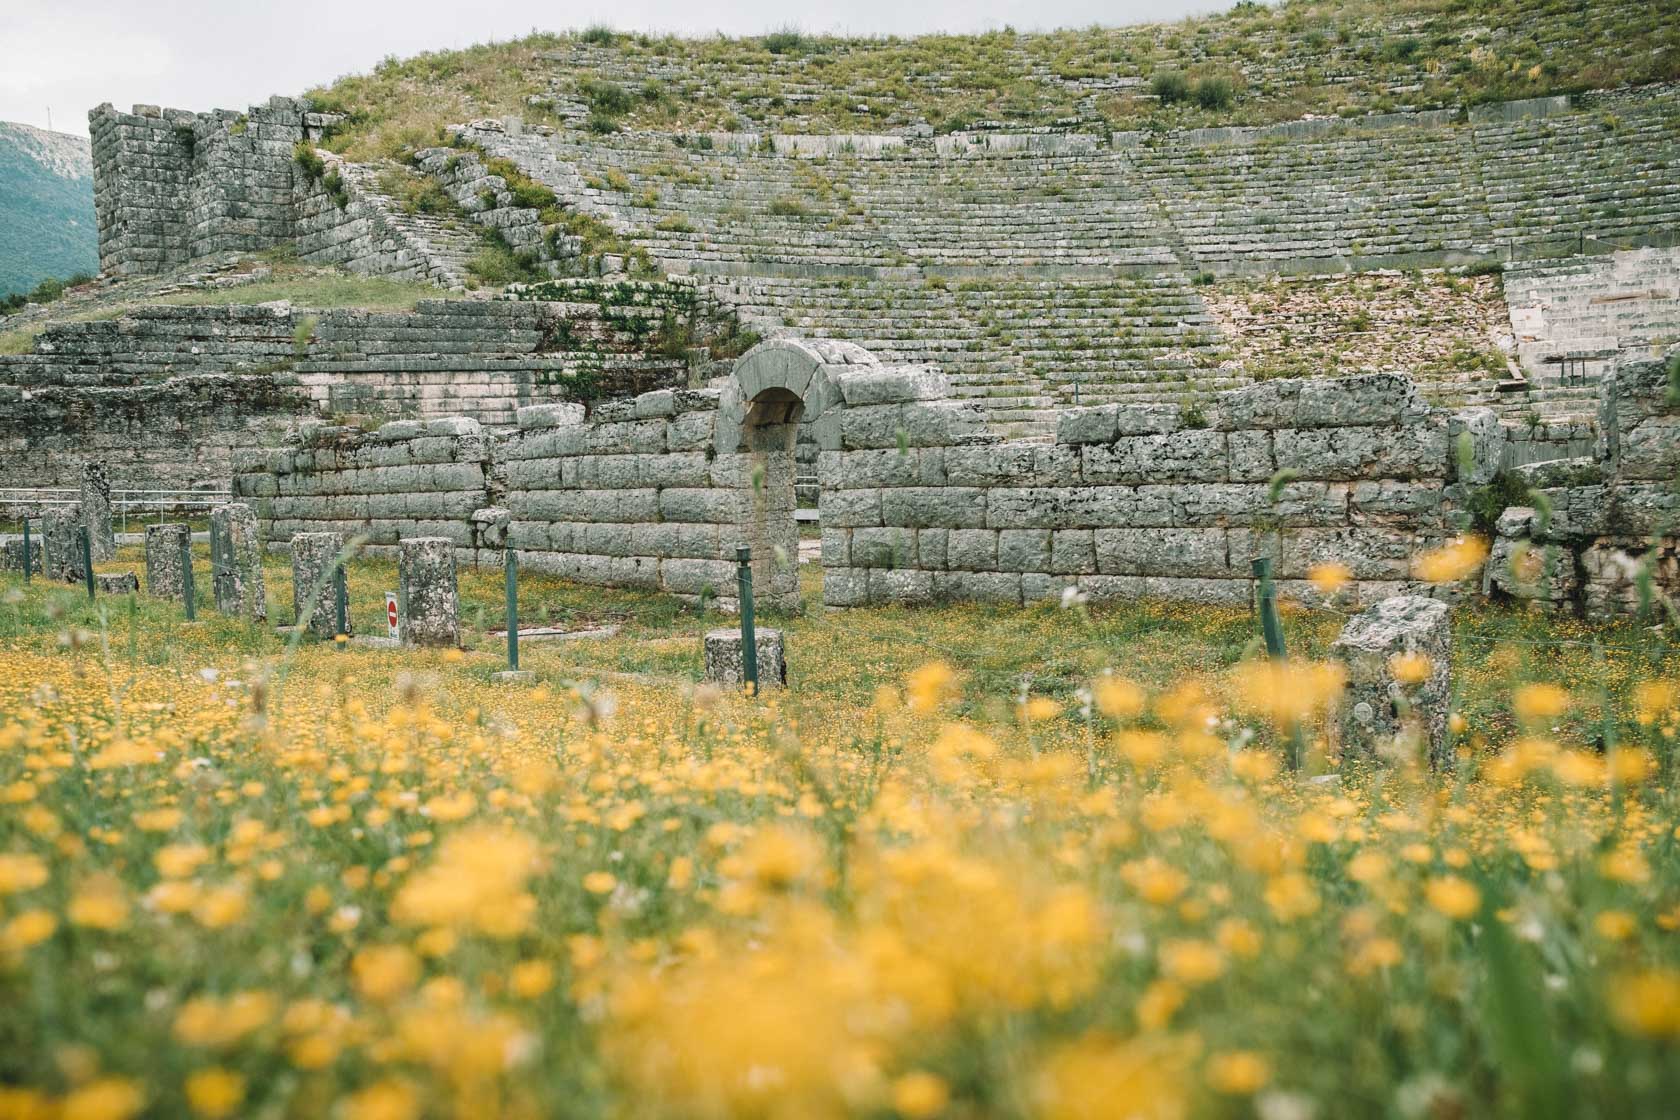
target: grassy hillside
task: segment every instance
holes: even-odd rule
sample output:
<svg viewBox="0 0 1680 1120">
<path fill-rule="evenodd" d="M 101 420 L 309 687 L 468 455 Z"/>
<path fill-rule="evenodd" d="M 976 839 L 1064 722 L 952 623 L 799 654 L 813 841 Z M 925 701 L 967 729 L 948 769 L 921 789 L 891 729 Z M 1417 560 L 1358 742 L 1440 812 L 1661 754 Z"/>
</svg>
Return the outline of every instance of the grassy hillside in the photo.
<svg viewBox="0 0 1680 1120">
<path fill-rule="evenodd" d="M 28 292 L 44 279 L 98 271 L 96 227 L 94 217 L 91 155 L 87 138 L 43 131 L 24 125 L 0 122 L 0 296 Z"/>
<path fill-rule="evenodd" d="M 443 125 L 475 116 L 521 114 L 530 120 L 608 131 L 625 126 L 677 130 L 886 131 L 920 125 L 946 132 L 990 121 L 1016 127 L 1051 125 L 1089 130 L 1272 122 L 1311 113 L 1344 114 L 1473 103 L 1680 78 L 1680 26 L 1671 4 L 1629 0 L 1291 0 L 1275 8 L 1245 2 L 1222 14 L 1174 23 L 1022 34 L 865 39 L 808 36 L 790 29 L 754 38 L 677 39 L 592 29 L 384 61 L 371 74 L 345 77 L 311 96 L 352 116 L 337 145 L 359 159 L 435 142 Z"/>
</svg>

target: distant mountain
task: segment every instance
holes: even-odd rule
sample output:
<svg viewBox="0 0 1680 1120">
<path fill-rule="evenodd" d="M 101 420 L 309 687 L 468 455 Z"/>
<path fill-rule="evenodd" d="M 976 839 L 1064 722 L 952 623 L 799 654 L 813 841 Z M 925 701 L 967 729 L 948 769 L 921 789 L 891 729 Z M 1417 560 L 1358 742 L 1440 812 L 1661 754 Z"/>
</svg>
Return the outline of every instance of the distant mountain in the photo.
<svg viewBox="0 0 1680 1120">
<path fill-rule="evenodd" d="M 42 279 L 98 272 L 97 235 L 93 203 L 92 160 L 88 138 L 46 131 L 26 125 L 0 121 L 0 296 L 32 289 Z"/>
</svg>

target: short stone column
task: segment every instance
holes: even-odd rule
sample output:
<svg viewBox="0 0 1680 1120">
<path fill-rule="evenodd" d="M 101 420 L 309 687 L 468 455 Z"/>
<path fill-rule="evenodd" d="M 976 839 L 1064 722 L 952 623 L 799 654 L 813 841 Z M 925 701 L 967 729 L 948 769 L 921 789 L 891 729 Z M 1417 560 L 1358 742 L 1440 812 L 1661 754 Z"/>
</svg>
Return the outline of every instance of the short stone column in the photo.
<svg viewBox="0 0 1680 1120">
<path fill-rule="evenodd" d="M 459 607 L 454 543 L 448 538 L 427 537 L 402 540 L 399 547 L 399 599 L 402 605 L 399 633 L 401 642 L 407 645 L 456 647 L 460 644 L 458 613 Z"/>
<path fill-rule="evenodd" d="M 83 525 L 81 506 L 78 502 L 67 505 L 50 507 L 42 514 L 42 539 L 46 574 L 51 578 L 73 583 L 84 581 L 86 574 L 81 537 Z"/>
<path fill-rule="evenodd" d="M 96 587 L 101 595 L 121 595 L 139 592 L 139 581 L 136 573 L 129 571 L 117 573 L 96 573 Z"/>
<path fill-rule="evenodd" d="M 24 571 L 24 543 L 21 537 L 5 542 L 3 551 L 0 555 L 0 568 L 7 570 Z M 43 572 L 43 558 L 42 545 L 38 536 L 33 536 L 29 543 L 30 571 L 39 574 Z"/>
<path fill-rule="evenodd" d="M 740 629 L 718 629 L 707 632 L 704 637 L 704 671 L 706 680 L 733 690 L 740 690 L 746 684 L 743 660 L 744 640 Z M 759 689 L 787 686 L 787 672 L 783 634 L 779 629 L 755 628 Z"/>
<path fill-rule="evenodd" d="M 111 559 L 115 556 L 116 546 L 112 518 L 110 494 L 111 489 L 103 463 L 90 461 L 83 464 L 80 487 L 80 498 L 84 522 L 89 527 L 92 557 L 97 562 Z"/>
<path fill-rule="evenodd" d="M 163 523 L 147 526 L 145 533 L 145 582 L 147 594 L 159 598 L 180 600 L 184 595 L 183 550 L 190 540 L 190 528 L 185 524 Z"/>
<path fill-rule="evenodd" d="M 1371 758 L 1383 761 L 1426 760 L 1433 770 L 1452 770 L 1455 760 L 1448 733 L 1452 639 L 1447 603 L 1420 596 L 1390 597 L 1349 620 L 1331 648 L 1331 656 L 1346 669 L 1346 688 L 1337 712 L 1336 729 L 1342 759 Z"/>
<path fill-rule="evenodd" d="M 317 637 L 331 639 L 338 633 L 335 582 L 331 575 L 334 559 L 345 546 L 342 534 L 330 532 L 304 532 L 292 536 L 293 600 L 295 624 L 307 629 Z M 350 632 L 351 625 L 347 609 L 345 625 L 346 634 Z M 314 600 L 310 600 L 310 591 L 318 587 Z"/>
<path fill-rule="evenodd" d="M 262 562 L 263 552 L 256 518 L 250 507 L 242 503 L 230 503 L 213 508 L 210 519 L 211 538 L 214 543 L 212 577 L 214 600 L 219 611 L 252 621 L 263 621 L 267 619 L 266 594 Z"/>
</svg>

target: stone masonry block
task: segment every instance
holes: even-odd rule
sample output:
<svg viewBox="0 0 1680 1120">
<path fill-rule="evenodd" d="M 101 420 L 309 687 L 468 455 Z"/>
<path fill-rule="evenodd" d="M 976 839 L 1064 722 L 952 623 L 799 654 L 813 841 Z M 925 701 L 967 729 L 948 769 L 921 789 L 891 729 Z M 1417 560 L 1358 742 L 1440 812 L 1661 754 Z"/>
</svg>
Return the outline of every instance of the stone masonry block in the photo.
<svg viewBox="0 0 1680 1120">
<path fill-rule="evenodd" d="M 1452 640 L 1448 605 L 1442 601 L 1416 596 L 1398 596 L 1384 600 L 1349 621 L 1331 648 L 1332 657 L 1343 665 L 1348 677 L 1335 722 L 1343 758 L 1369 758 L 1390 762 L 1415 759 L 1441 771 L 1453 769 L 1454 761 L 1448 734 Z"/>
</svg>

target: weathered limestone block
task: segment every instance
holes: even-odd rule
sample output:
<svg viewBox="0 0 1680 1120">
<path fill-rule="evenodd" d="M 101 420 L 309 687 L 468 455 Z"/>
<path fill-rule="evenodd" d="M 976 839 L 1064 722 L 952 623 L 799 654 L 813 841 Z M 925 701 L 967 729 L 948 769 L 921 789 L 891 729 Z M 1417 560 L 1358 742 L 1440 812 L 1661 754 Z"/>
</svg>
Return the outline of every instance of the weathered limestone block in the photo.
<svg viewBox="0 0 1680 1120">
<path fill-rule="evenodd" d="M 502 549 L 508 545 L 511 513 L 508 509 L 500 507 L 484 507 L 473 511 L 469 519 L 475 548 L 488 549 Z"/>
<path fill-rule="evenodd" d="M 744 641 L 740 629 L 719 629 L 707 632 L 704 638 L 705 679 L 728 688 L 741 689 L 746 683 L 743 659 Z M 755 628 L 758 682 L 761 689 L 772 687 L 786 687 L 787 671 L 783 633 L 779 629 Z"/>
<path fill-rule="evenodd" d="M 306 628 L 318 638 L 333 638 L 337 632 L 337 623 L 334 579 L 330 577 L 335 559 L 344 546 L 344 535 L 334 532 L 301 532 L 291 538 L 293 577 L 293 600 L 295 624 Z M 352 628 L 347 610 L 345 626 L 347 633 Z M 310 592 L 317 591 L 312 599 Z"/>
<path fill-rule="evenodd" d="M 110 486 L 103 463 L 89 461 L 83 464 L 80 485 L 80 499 L 84 520 L 89 530 L 92 558 L 97 562 L 113 558 L 117 552 L 111 513 Z"/>
<path fill-rule="evenodd" d="M 231 503 L 213 508 L 210 521 L 212 542 L 218 542 L 212 556 L 212 579 L 214 599 L 218 610 L 252 621 L 263 621 L 267 619 L 266 591 L 262 563 L 262 542 L 256 518 L 250 506 L 240 503 Z"/>
<path fill-rule="evenodd" d="M 455 647 L 460 643 L 457 574 L 453 541 L 446 538 L 426 537 L 402 540 L 399 553 L 399 595 L 403 611 L 399 630 L 401 641 L 406 645 Z"/>
<path fill-rule="evenodd" d="M 1448 733 L 1452 641 L 1448 605 L 1440 600 L 1406 595 L 1387 598 L 1349 621 L 1331 648 L 1331 656 L 1344 666 L 1348 678 L 1337 715 L 1337 732 L 1342 756 L 1370 758 L 1394 762 L 1417 759 L 1442 772 L 1455 765 Z"/>
<path fill-rule="evenodd" d="M 130 571 L 118 573 L 96 573 L 96 585 L 98 593 L 108 595 L 121 595 L 139 592 L 139 580 L 136 573 Z"/>
<path fill-rule="evenodd" d="M 149 596 L 170 599 L 181 599 L 184 593 L 183 548 L 189 538 L 189 526 L 182 524 L 163 523 L 148 526 L 145 535 L 145 555 L 146 589 Z"/>
<path fill-rule="evenodd" d="M 84 581 L 86 572 L 81 535 L 84 526 L 80 503 L 74 503 L 69 505 L 49 507 L 43 514 L 41 520 L 46 573 L 51 578 L 69 582 Z"/>
</svg>

